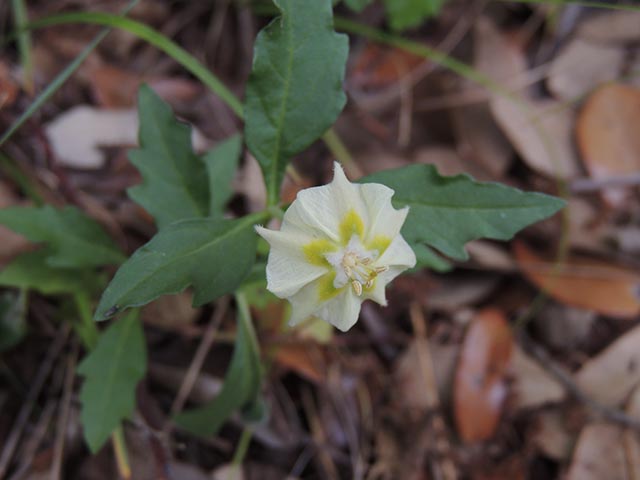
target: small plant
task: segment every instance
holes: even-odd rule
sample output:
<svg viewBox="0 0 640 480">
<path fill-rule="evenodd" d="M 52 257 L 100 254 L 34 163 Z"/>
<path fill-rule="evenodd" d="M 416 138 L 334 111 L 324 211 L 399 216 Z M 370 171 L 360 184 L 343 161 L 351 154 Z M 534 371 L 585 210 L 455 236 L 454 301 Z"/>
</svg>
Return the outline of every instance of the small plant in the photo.
<svg viewBox="0 0 640 480">
<path fill-rule="evenodd" d="M 233 136 L 202 156 L 192 152 L 189 127 L 174 118 L 170 108 L 146 85 L 139 91 L 140 147 L 130 152 L 130 159 L 142 175 L 143 183 L 129 190 L 130 197 L 154 216 L 159 232 L 127 259 L 100 226 L 75 208 L 29 207 L 0 210 L 0 222 L 46 247 L 36 252 L 22 255 L 0 273 L 0 284 L 38 290 L 45 294 L 71 294 L 78 308 L 77 330 L 89 352 L 79 371 L 86 378 L 81 395 L 85 435 L 92 452 L 100 449 L 124 419 L 133 414 L 136 383 L 144 376 L 146 362 L 145 341 L 134 309 L 99 335 L 88 314 L 92 299 L 106 284 L 94 268 L 123 262 L 104 291 L 92 317 L 99 322 L 163 296 L 192 288 L 194 305 L 204 305 L 224 295 L 235 295 L 239 317 L 234 355 L 221 393 L 211 404 L 182 414 L 175 421 L 186 429 L 202 435 L 213 435 L 232 412 L 239 409 L 256 419 L 261 416 L 260 386 L 262 373 L 258 347 L 243 289 L 251 272 L 266 272 L 267 287 L 278 296 L 289 299 L 293 306 L 292 324 L 314 315 L 346 331 L 357 321 L 362 301 L 370 299 L 386 305 L 385 287 L 393 278 L 412 266 L 449 269 L 447 258 L 466 260 L 465 243 L 480 238 L 507 240 L 524 227 L 556 213 L 565 204 L 561 199 L 538 193 L 528 193 L 496 183 L 480 183 L 465 175 L 444 178 L 432 165 L 415 165 L 377 173 L 350 183 L 337 163 L 332 184 L 303 190 L 288 208 L 280 202 L 281 183 L 292 158 L 324 135 L 338 117 L 347 100 L 342 87 L 348 53 L 348 36 L 334 32 L 331 0 L 274 1 L 280 13 L 256 38 L 253 65 L 242 108 L 235 111 L 245 119 L 244 136 Z M 236 218 L 224 217 L 225 207 L 232 193 L 229 185 L 238 165 L 243 143 L 262 167 L 268 202 L 263 211 Z M 407 20 L 390 7 L 397 3 L 387 2 L 397 28 L 408 26 Z M 258 248 L 259 234 L 272 246 L 268 261 Z M 274 218 L 283 220 L 279 233 L 262 227 Z M 424 2 L 430 6 L 422 14 L 434 13 L 442 2 Z M 351 7 L 368 3 L 350 0 Z"/>
</svg>

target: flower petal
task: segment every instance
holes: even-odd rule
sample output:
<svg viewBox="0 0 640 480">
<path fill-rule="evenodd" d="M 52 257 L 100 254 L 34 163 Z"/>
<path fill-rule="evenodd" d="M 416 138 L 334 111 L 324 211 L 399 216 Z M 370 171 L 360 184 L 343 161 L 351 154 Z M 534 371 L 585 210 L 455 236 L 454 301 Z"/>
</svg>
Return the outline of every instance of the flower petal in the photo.
<svg viewBox="0 0 640 480">
<path fill-rule="evenodd" d="M 337 290 L 338 293 L 327 300 L 323 300 L 323 295 L 319 293 L 322 288 L 322 279 L 318 279 L 302 288 L 294 295 L 289 300 L 292 306 L 292 314 L 288 324 L 292 326 L 300 323 L 313 315 L 326 321 L 332 324 L 342 331 L 347 331 L 358 319 L 360 308 L 363 298 L 356 296 L 351 288 L 347 287 Z"/>
<path fill-rule="evenodd" d="M 352 211 L 355 213 L 354 220 L 358 220 L 366 225 L 368 221 L 367 210 L 359 191 L 361 186 L 350 183 L 337 161 L 334 165 L 334 178 L 330 184 L 306 189 L 299 192 L 296 199 L 284 215 L 282 229 L 286 231 L 291 225 L 306 231 L 313 235 L 326 237 L 336 242 L 341 242 L 341 232 L 344 228 L 343 222 Z M 351 237 L 349 233 L 347 240 Z"/>
<path fill-rule="evenodd" d="M 402 267 L 402 270 L 416 266 L 416 257 L 413 250 L 400 234 L 395 236 L 390 244 L 381 256 L 377 259 L 376 264 L 381 265 L 385 265 L 391 267 Z"/>
<path fill-rule="evenodd" d="M 398 210 L 394 209 L 391 203 L 391 199 L 395 192 L 391 188 L 380 184 L 370 183 L 362 185 L 361 195 L 368 210 L 368 217 L 369 223 L 366 238 L 366 242 L 371 242 L 376 236 L 383 236 L 391 239 L 398 235 L 408 213 L 408 207 Z"/>
<path fill-rule="evenodd" d="M 285 298 L 292 296 L 306 285 L 327 273 L 328 268 L 310 262 L 304 253 L 304 246 L 313 241 L 310 237 L 298 233 L 269 230 L 259 226 L 255 226 L 256 232 L 264 238 L 271 246 L 266 270 L 267 280 L 267 288 L 278 297 Z"/>
</svg>

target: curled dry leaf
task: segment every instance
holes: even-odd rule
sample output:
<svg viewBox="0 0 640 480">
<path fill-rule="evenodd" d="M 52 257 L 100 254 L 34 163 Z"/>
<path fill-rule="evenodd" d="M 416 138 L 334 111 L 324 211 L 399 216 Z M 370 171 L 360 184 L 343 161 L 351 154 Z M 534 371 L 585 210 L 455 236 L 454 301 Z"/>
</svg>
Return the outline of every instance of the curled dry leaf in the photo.
<svg viewBox="0 0 640 480">
<path fill-rule="evenodd" d="M 628 477 L 626 473 L 626 463 L 622 429 L 613 425 L 599 423 L 586 426 L 580 435 L 574 453 L 573 459 L 566 478 L 568 480 L 627 480 L 634 477 Z"/>
<path fill-rule="evenodd" d="M 576 307 L 593 311 L 616 318 L 629 319 L 636 317 L 640 312 L 640 275 L 631 270 L 605 262 L 589 259 L 573 258 L 562 264 L 557 265 L 539 257 L 522 242 L 514 242 L 514 251 L 517 263 L 527 279 L 558 301 Z"/>
<path fill-rule="evenodd" d="M 476 49 L 474 59 L 475 67 L 511 93 L 491 91 L 489 103 L 496 122 L 529 167 L 549 177 L 572 178 L 578 173 L 577 161 L 574 154 L 571 136 L 573 121 L 573 113 L 565 108 L 557 108 L 558 104 L 553 101 L 535 99 L 526 91 L 510 91 L 520 85 L 527 82 L 527 63 L 522 48 L 508 36 L 502 33 L 487 19 L 481 19 L 477 24 L 475 32 Z"/>
<path fill-rule="evenodd" d="M 591 176 L 595 179 L 605 179 L 609 177 L 636 174 L 640 171 L 640 136 L 637 129 L 640 124 L 640 89 L 618 84 L 611 84 L 600 87 L 589 98 L 579 115 L 576 126 L 577 143 L 583 160 Z M 628 189 L 611 187 L 603 190 L 603 197 L 611 206 L 621 206 L 628 193 Z"/>
<path fill-rule="evenodd" d="M 609 346 L 601 353 L 587 361 L 575 375 L 576 384 L 590 397 L 606 405 L 613 406 L 618 406 L 626 402 L 631 392 L 640 382 L 640 327 L 635 327 Z"/>
<path fill-rule="evenodd" d="M 574 101 L 602 83 L 613 80 L 618 77 L 625 61 L 625 50 L 619 46 L 601 45 L 576 38 L 563 48 L 559 55 L 552 61 L 547 82 L 549 88 L 557 99 L 567 101 Z"/>
<path fill-rule="evenodd" d="M 454 414 L 458 431 L 462 439 L 467 442 L 482 441 L 491 437 L 497 428 L 507 394 L 506 376 L 512 356 L 513 339 L 510 327 L 503 313 L 495 309 L 486 309 L 479 312 L 471 322 L 464 341 L 460 358 L 456 371 L 454 387 Z"/>
</svg>

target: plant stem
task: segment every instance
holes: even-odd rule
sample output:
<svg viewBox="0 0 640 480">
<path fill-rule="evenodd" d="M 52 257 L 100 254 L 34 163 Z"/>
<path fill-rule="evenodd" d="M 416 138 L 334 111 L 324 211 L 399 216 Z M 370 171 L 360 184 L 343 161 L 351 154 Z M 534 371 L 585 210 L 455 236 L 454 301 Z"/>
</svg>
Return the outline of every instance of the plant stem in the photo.
<svg viewBox="0 0 640 480">
<path fill-rule="evenodd" d="M 231 463 L 233 466 L 240 467 L 242 464 L 248 450 L 253 433 L 252 429 L 248 427 L 245 427 L 242 432 L 241 436 L 239 440 Z"/>
<path fill-rule="evenodd" d="M 131 479 L 131 467 L 129 461 L 123 427 L 120 425 L 112 434 L 112 443 L 116 460 L 116 464 L 118 469 L 119 474 L 123 479 L 127 480 Z"/>
<path fill-rule="evenodd" d="M 31 40 L 30 33 L 24 29 L 28 22 L 28 15 L 25 3 L 25 0 L 12 0 L 12 6 L 15 28 L 18 32 L 17 38 L 18 48 L 21 61 L 23 78 L 22 84 L 25 91 L 30 95 L 34 93 L 33 70 L 33 65 L 31 57 Z"/>
</svg>

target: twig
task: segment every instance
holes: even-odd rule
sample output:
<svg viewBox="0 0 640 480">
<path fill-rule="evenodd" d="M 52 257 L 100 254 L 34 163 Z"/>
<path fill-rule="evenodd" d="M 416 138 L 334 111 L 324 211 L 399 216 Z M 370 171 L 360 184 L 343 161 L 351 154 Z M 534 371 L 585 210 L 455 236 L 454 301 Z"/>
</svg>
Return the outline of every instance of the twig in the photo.
<svg viewBox="0 0 640 480">
<path fill-rule="evenodd" d="M 212 346 L 221 323 L 227 311 L 229 301 L 229 297 L 223 297 L 219 302 L 211 320 L 207 327 L 201 342 L 195 354 L 183 381 L 179 389 L 170 411 L 171 411 L 171 418 L 182 410 L 191 391 L 195 383 L 208 353 Z M 171 427 L 169 422 L 167 422 L 163 431 L 168 432 Z"/>
<path fill-rule="evenodd" d="M 58 357 L 64 346 L 70 331 L 69 323 L 65 323 L 59 330 L 57 335 L 49 348 L 31 385 L 31 388 L 18 415 L 6 442 L 0 458 L 0 478 L 5 478 L 9 464 L 37 399 L 41 392 L 54 364 L 54 360 Z"/>
<path fill-rule="evenodd" d="M 13 473 L 9 480 L 20 480 L 24 479 L 32 464 L 38 450 L 47 432 L 55 411 L 55 401 L 50 401 L 44 408 L 29 438 L 25 443 L 21 453 L 21 457 L 18 468 Z"/>
<path fill-rule="evenodd" d="M 571 192 L 575 193 L 590 192 L 598 191 L 605 188 L 614 187 L 630 187 L 640 185 L 640 173 L 625 174 L 627 175 L 610 176 L 603 178 L 594 179 L 590 178 L 584 178 L 571 181 L 569 187 Z"/>
<path fill-rule="evenodd" d="M 76 364 L 78 352 L 76 347 L 73 352 L 68 358 L 62 398 L 60 402 L 60 410 L 56 427 L 56 436 L 53 448 L 53 459 L 50 474 L 50 480 L 59 480 L 62 464 L 64 451 L 66 430 L 68 422 L 71 404 L 75 374 Z"/>
<path fill-rule="evenodd" d="M 572 397 L 587 407 L 603 419 L 612 423 L 640 432 L 640 420 L 618 409 L 610 407 L 599 402 L 590 397 L 578 387 L 570 375 L 559 366 L 555 362 L 546 351 L 527 336 L 524 332 L 520 332 L 519 337 L 520 341 L 526 352 L 532 355 L 544 369 L 554 377 L 565 389 Z"/>
</svg>

